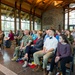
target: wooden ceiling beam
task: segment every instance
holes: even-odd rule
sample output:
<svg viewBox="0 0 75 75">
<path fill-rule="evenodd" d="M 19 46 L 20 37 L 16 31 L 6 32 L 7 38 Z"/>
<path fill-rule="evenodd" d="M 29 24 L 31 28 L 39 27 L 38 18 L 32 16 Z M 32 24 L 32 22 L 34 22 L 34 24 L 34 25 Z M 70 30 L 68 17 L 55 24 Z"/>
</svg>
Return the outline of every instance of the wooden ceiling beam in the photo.
<svg viewBox="0 0 75 75">
<path fill-rule="evenodd" d="M 54 0 L 49 0 L 45 6 L 44 9 L 45 10 Z"/>
<path fill-rule="evenodd" d="M 31 5 L 31 4 L 28 0 L 24 0 L 24 2 L 25 2 Z"/>
<path fill-rule="evenodd" d="M 29 4 L 30 8 L 32 8 L 32 11 L 35 8 L 38 9 L 38 11 L 45 12 L 48 9 L 49 6 L 51 6 L 51 9 L 53 5 L 52 4 L 54 3 L 52 3 L 53 1 L 64 1 L 56 6 L 59 6 L 59 7 L 64 7 L 64 8 L 67 8 L 67 5 L 71 3 L 75 3 L 75 1 L 72 0 L 47 0 L 46 2 L 45 0 L 40 0 L 40 2 L 37 3 L 37 0 L 31 0 L 31 1 L 28 0 L 12 0 L 13 1 L 13 3 L 11 3 L 8 0 L 1 0 L 1 3 L 5 4 L 11 7 L 14 8 L 15 2 L 17 2 L 19 4 L 19 3 L 22 4 L 24 1 L 26 4 Z M 23 8 L 21 10 L 28 13 L 30 13 L 30 10 L 29 9 Z M 36 12 L 36 15 L 42 16 L 40 15 L 41 14 Z M 19 5 L 17 7 L 16 9 L 18 9 L 19 10 Z M 43 1 L 45 1 L 44 4 L 42 4 L 43 3 Z M 74 10 L 75 8 L 71 9 Z M 32 2 L 31 2 L 32 1 Z"/>
<path fill-rule="evenodd" d="M 73 1 L 67 2 L 67 1 L 63 3 L 62 6 L 62 7 L 67 8 L 69 4 L 74 3 L 75 3 L 75 1 L 71 2 Z"/>
<path fill-rule="evenodd" d="M 6 1 L 1 1 L 1 3 L 11 7 L 14 8 L 14 4 L 12 4 Z M 22 8 L 21 11 L 23 11 L 29 14 L 30 12 L 31 11 L 24 8 Z M 40 15 L 36 13 L 35 12 L 35 16 L 39 17 L 40 19 L 41 17 L 41 15 Z M 16 9 L 19 10 L 19 6 L 18 5 Z"/>
<path fill-rule="evenodd" d="M 37 3 L 36 2 L 34 7 L 40 10 L 43 10 L 39 8 L 39 6 L 41 2 Z M 27 1 L 24 1 L 30 5 L 31 5 L 33 4 Z M 35 1 L 37 0 L 33 0 Z"/>
<path fill-rule="evenodd" d="M 15 2 L 18 2 L 20 0 L 15 0 Z"/>
<path fill-rule="evenodd" d="M 48 4 L 46 5 L 43 11 L 44 12 L 48 9 L 50 5 L 54 0 L 49 0 Z"/>
<path fill-rule="evenodd" d="M 35 7 L 41 10 L 42 12 L 43 8 L 39 8 L 41 2 L 42 3 L 44 2 L 42 1 L 41 1 L 37 3 L 36 3 Z"/>
</svg>

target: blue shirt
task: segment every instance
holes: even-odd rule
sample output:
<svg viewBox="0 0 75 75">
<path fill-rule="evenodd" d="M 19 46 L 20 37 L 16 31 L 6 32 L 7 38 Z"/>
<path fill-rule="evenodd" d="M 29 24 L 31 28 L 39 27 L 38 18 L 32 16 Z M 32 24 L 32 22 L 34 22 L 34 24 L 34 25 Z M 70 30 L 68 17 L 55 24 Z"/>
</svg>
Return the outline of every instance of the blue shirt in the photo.
<svg viewBox="0 0 75 75">
<path fill-rule="evenodd" d="M 59 42 L 59 35 L 56 35 L 56 38 Z"/>
<path fill-rule="evenodd" d="M 33 40 L 36 40 L 37 39 L 37 35 L 35 34 L 33 34 L 31 35 Z"/>
</svg>

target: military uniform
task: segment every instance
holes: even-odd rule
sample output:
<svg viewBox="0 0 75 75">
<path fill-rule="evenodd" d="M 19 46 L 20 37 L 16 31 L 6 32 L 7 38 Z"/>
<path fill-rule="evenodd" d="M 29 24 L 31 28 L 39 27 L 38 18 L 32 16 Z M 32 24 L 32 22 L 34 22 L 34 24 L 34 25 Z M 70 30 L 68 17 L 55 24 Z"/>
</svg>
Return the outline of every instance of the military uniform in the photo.
<svg viewBox="0 0 75 75">
<path fill-rule="evenodd" d="M 27 35 L 23 36 L 21 44 L 23 41 L 23 47 L 24 47 L 28 44 L 26 43 L 32 42 L 32 37 L 30 35 Z M 20 46 L 19 46 L 15 48 L 15 53 L 14 53 L 18 58 L 20 53 L 21 52 L 20 47 Z M 23 51 L 23 53 L 25 53 L 25 49 L 21 51 Z"/>
</svg>

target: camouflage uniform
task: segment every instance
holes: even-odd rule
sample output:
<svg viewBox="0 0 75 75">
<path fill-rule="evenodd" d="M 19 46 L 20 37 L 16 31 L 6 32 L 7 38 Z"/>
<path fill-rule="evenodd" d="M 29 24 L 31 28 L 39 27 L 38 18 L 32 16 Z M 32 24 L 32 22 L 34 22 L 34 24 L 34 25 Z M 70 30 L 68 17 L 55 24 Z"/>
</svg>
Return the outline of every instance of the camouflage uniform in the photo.
<svg viewBox="0 0 75 75">
<path fill-rule="evenodd" d="M 32 37 L 29 35 L 25 35 L 27 36 L 23 36 L 22 43 L 23 41 L 23 47 L 24 47 L 28 44 L 26 43 L 32 42 Z M 20 53 L 21 52 L 20 47 L 21 46 L 19 46 L 15 48 L 15 54 L 18 58 Z M 21 51 L 23 51 L 23 53 L 25 53 L 25 49 Z"/>
</svg>

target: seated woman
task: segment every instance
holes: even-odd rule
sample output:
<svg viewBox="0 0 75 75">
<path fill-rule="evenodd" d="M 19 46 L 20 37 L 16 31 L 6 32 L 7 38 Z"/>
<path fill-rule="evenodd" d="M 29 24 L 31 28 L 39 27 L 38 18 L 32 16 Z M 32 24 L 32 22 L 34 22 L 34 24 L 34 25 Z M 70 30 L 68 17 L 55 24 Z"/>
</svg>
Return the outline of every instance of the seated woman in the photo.
<svg viewBox="0 0 75 75">
<path fill-rule="evenodd" d="M 12 30 L 10 30 L 8 36 L 10 41 L 13 41 L 14 39 L 14 32 L 13 34 Z"/>
<path fill-rule="evenodd" d="M 31 35 L 33 40 L 33 44 L 36 44 L 37 39 L 38 39 L 37 35 L 37 31 L 33 30 L 32 34 Z"/>
<path fill-rule="evenodd" d="M 70 31 L 68 30 L 66 30 L 66 35 L 71 44 L 73 44 L 74 40 L 73 36 L 72 36 Z"/>
<path fill-rule="evenodd" d="M 6 47 L 6 48 L 10 48 L 11 46 L 12 41 L 13 43 L 14 37 L 14 32 L 13 34 L 12 30 L 10 30 L 8 35 L 9 36 L 4 38 L 5 42 L 4 43 Z"/>
<path fill-rule="evenodd" d="M 67 63 L 71 61 L 72 61 L 72 59 L 71 55 L 72 55 L 71 51 L 71 47 L 67 39 L 66 35 L 62 34 L 61 34 L 59 38 L 59 42 L 57 48 L 56 56 L 54 56 L 54 57 L 51 61 L 49 74 L 47 75 L 52 75 L 52 74 L 54 67 L 55 64 L 59 62 L 57 61 L 60 61 L 61 71 L 62 71 L 62 75 L 66 75 L 66 65 L 65 67 L 66 63 Z"/>
<path fill-rule="evenodd" d="M 42 50 L 43 46 L 43 43 L 42 32 L 40 31 L 37 32 L 38 39 L 35 45 L 27 46 L 25 52 L 25 56 L 24 54 L 23 60 L 25 60 L 25 62 L 23 66 L 24 67 L 26 67 L 28 62 L 29 56 L 31 54 L 32 54 L 37 51 Z"/>
</svg>

